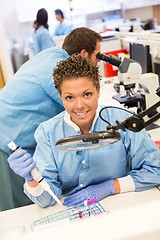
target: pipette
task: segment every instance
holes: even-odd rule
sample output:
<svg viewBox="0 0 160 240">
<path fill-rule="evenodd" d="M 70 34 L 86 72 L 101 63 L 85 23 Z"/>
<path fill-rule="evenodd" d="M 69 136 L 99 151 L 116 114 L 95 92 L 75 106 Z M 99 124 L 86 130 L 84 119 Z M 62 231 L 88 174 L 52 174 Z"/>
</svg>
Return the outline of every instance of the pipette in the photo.
<svg viewBox="0 0 160 240">
<path fill-rule="evenodd" d="M 54 194 L 49 185 L 46 181 L 42 176 L 38 170 L 36 169 L 38 168 L 34 168 L 31 170 L 31 174 L 34 180 L 36 180 L 42 187 L 42 188 L 50 194 L 60 206 L 64 208 L 64 207 L 61 202 L 55 194 Z M 12 151 L 12 153 L 21 148 L 19 147 L 21 146 L 16 145 L 12 140 L 8 139 L 7 138 L 6 142 L 8 146 Z"/>
</svg>

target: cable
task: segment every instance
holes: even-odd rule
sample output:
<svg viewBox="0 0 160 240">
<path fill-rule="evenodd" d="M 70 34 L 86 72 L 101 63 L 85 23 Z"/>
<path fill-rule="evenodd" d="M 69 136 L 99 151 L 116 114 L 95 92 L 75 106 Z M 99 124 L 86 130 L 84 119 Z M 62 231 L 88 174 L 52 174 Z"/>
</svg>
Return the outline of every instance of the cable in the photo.
<svg viewBox="0 0 160 240">
<path fill-rule="evenodd" d="M 115 108 L 120 110 L 125 111 L 135 116 L 138 116 L 136 114 L 130 111 L 119 107 L 113 106 L 108 106 L 104 107 L 100 110 L 99 115 L 99 116 L 101 119 L 102 120 L 108 124 L 111 125 L 111 123 L 106 120 L 102 117 L 102 112 L 104 109 L 111 108 Z"/>
</svg>

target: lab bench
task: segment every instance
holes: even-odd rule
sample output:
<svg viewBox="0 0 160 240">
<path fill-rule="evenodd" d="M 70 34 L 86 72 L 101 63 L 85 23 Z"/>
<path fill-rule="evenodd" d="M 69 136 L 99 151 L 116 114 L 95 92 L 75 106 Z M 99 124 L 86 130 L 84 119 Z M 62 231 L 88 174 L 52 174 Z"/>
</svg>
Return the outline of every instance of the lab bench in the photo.
<svg viewBox="0 0 160 240">
<path fill-rule="evenodd" d="M 105 210 L 110 212 L 106 214 L 104 213 L 96 216 L 92 216 L 85 218 L 81 218 L 75 221 L 67 222 L 59 222 L 59 224 L 52 225 L 40 230 L 34 231 L 30 228 L 33 222 L 41 218 L 62 210 L 57 203 L 49 208 L 41 208 L 34 204 L 27 206 L 5 211 L 1 212 L 1 225 L 3 229 L 3 233 L 0 238 L 2 240 L 15 240 L 19 239 L 24 240 L 33 240 L 37 239 L 41 240 L 53 238 L 54 239 L 84 239 L 90 239 L 95 240 L 99 239 L 104 240 L 109 239 L 138 240 L 144 239 L 147 240 L 159 240 L 160 234 L 160 223 L 159 219 L 160 215 L 160 192 L 157 187 L 152 189 L 140 192 L 129 192 L 110 196 L 100 201 L 101 204 Z M 62 203 L 63 199 L 61 199 Z"/>
</svg>

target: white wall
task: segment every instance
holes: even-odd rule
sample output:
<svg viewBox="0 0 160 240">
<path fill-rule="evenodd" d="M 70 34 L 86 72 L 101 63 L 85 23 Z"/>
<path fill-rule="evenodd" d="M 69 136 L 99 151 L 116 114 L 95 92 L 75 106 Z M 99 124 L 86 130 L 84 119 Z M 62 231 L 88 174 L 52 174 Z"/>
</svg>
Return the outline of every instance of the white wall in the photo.
<svg viewBox="0 0 160 240">
<path fill-rule="evenodd" d="M 61 11 L 69 12 L 69 5 L 67 0 L 60 0 L 56 1 L 46 0 L 0 0 L 0 15 L 3 19 L 7 37 L 10 41 L 14 37 L 19 41 L 21 40 L 22 28 L 21 26 L 23 26 L 32 29 L 32 22 L 36 19 L 36 15 L 38 10 L 43 7 L 44 8 L 48 11 L 50 31 L 52 32 L 57 22 L 54 15 L 54 9 L 59 8 L 63 10 Z"/>
<path fill-rule="evenodd" d="M 72 0 L 71 2 L 68 0 L 57 0 L 59 1 L 51 0 L 0 0 L 0 15 L 3 19 L 7 37 L 10 41 L 14 36 L 19 42 L 23 37 L 27 37 L 28 32 L 32 31 L 32 23 L 35 19 L 38 10 L 43 7 L 48 11 L 49 19 L 49 29 L 51 33 L 52 33 L 57 22 L 54 15 L 54 9 L 59 8 L 63 10 L 68 20 L 72 20 L 77 26 L 86 24 L 85 19 L 85 14 L 107 11 L 111 9 L 116 9 L 120 8 L 120 3 L 123 2 L 126 9 L 139 4 L 142 6 L 156 4 L 158 1 L 160 5 L 160 0 L 98 0 L 100 1 L 94 0 Z M 153 18 L 153 12 L 152 7 L 145 7 L 144 9 L 138 8 L 136 10 L 132 9 L 126 11 L 126 18 L 133 18 L 138 17 L 143 20 L 145 20 L 149 18 Z M 74 9 L 74 11 L 70 11 L 70 7 Z"/>
<path fill-rule="evenodd" d="M 54 11 L 56 8 L 60 8 L 65 14 L 68 20 L 71 20 L 74 26 L 74 27 L 83 26 L 87 26 L 87 14 L 97 13 L 101 16 L 102 12 L 106 12 L 110 10 L 116 9 L 120 9 L 120 3 L 123 2 L 126 9 L 137 5 L 135 4 L 140 4 L 141 6 L 155 4 L 159 2 L 160 5 L 160 0 L 97 0 L 72 0 L 71 2 L 68 0 L 21 0 L 0 0 L 0 16 L 3 19 L 6 39 L 9 44 L 12 45 L 12 39 L 15 38 L 19 44 L 23 45 L 25 40 L 30 36 L 33 30 L 32 25 L 33 21 L 36 19 L 36 15 L 38 10 L 43 7 L 48 11 L 49 19 L 49 29 L 51 34 L 54 29 L 57 22 L 55 18 Z M 143 21 L 153 17 L 153 9 L 151 5 L 150 7 L 146 7 L 133 9 L 128 9 L 126 12 L 126 19 L 133 18 L 139 18 Z M 69 11 L 71 7 L 75 11 Z M 99 22 L 97 25 L 100 28 Z M 98 31 L 97 27 L 95 30 Z"/>
<path fill-rule="evenodd" d="M 14 3 L 14 1 L 6 0 L 0 0 L 0 16 L 3 20 L 3 22 L 5 30 L 5 34 L 8 40 L 9 39 L 13 39 L 11 38 L 16 37 L 19 42 L 20 38 L 21 38 L 18 24 L 17 13 Z"/>
<path fill-rule="evenodd" d="M 0 40 L 0 65 L 3 77 L 4 83 L 7 83 L 9 80 L 13 75 L 13 69 L 12 65 L 9 51 L 8 46 L 6 41 L 6 37 L 4 27 L 3 20 L 4 19 L 0 18 L 0 37 L 1 35 Z"/>
</svg>

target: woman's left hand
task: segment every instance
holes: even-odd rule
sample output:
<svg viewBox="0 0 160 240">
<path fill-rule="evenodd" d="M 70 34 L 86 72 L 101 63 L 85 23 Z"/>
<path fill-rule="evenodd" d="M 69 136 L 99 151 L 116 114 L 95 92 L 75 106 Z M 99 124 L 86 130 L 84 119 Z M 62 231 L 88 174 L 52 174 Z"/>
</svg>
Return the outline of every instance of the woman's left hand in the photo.
<svg viewBox="0 0 160 240">
<path fill-rule="evenodd" d="M 113 182 L 113 180 L 109 180 L 102 183 L 95 185 L 91 185 L 86 188 L 83 189 L 65 198 L 64 201 L 63 205 L 68 207 L 79 204 L 83 203 L 87 198 L 91 198 L 91 201 L 95 195 L 96 196 L 98 201 L 99 201 L 104 198 L 110 195 L 112 195 L 116 193 Z"/>
</svg>

